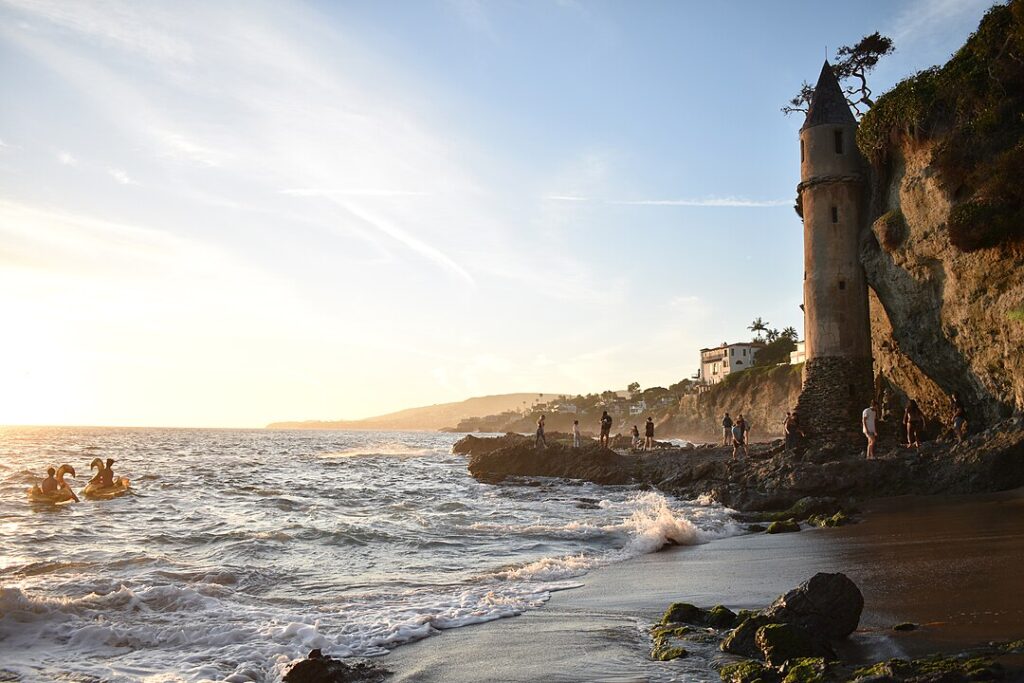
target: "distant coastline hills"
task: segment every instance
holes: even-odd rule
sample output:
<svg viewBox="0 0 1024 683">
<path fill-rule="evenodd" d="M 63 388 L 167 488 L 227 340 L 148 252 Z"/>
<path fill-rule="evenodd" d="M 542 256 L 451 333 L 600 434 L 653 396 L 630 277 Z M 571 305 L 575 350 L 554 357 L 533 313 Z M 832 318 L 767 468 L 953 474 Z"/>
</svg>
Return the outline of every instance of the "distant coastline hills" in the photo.
<svg viewBox="0 0 1024 683">
<path fill-rule="evenodd" d="M 450 428 L 466 419 L 527 409 L 537 402 L 548 402 L 561 394 L 550 393 L 513 393 L 470 398 L 464 401 L 412 408 L 374 417 L 358 420 L 347 420 L 325 421 L 320 420 L 275 422 L 267 425 L 267 429 L 353 430 L 371 431 L 378 430 L 411 430 L 434 431 Z"/>
</svg>

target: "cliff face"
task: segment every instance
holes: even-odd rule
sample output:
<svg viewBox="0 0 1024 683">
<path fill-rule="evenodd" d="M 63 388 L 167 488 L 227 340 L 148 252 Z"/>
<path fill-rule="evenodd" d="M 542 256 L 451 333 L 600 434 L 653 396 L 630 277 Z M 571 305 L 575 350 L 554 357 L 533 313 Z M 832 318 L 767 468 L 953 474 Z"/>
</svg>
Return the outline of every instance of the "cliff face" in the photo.
<svg viewBox="0 0 1024 683">
<path fill-rule="evenodd" d="M 965 46 L 944 67 L 917 74 L 883 96 L 863 120 L 857 141 L 874 168 L 871 223 L 862 240 L 861 255 L 871 292 L 872 342 L 876 374 L 905 398 L 916 398 L 931 415 L 946 417 L 949 393 L 959 391 L 976 426 L 985 426 L 1024 407 L 1024 173 L 1024 2 L 1016 0 L 1009 5 L 993 8 Z"/>
<path fill-rule="evenodd" d="M 658 434 L 678 436 L 694 441 L 720 441 L 722 437 L 721 420 L 726 411 L 735 419 L 741 413 L 751 427 L 751 439 L 756 440 L 780 436 L 785 413 L 794 407 L 801 390 L 801 365 L 778 365 L 766 367 L 755 367 L 731 376 L 705 393 L 684 396 L 676 408 L 659 421 Z"/>
<path fill-rule="evenodd" d="M 871 299 L 873 353 L 876 371 L 908 397 L 924 403 L 928 412 L 945 411 L 950 392 L 958 391 L 975 416 L 988 423 L 1024 407 L 1024 325 L 1014 314 L 1024 303 L 1024 263 L 1016 252 L 998 247 L 965 252 L 950 244 L 947 227 L 951 211 L 957 203 L 936 172 L 932 159 L 938 142 L 920 143 L 906 139 L 891 151 L 892 172 L 888 182 L 880 185 L 877 199 L 883 215 L 874 222 L 861 254 L 873 295 Z"/>
</svg>

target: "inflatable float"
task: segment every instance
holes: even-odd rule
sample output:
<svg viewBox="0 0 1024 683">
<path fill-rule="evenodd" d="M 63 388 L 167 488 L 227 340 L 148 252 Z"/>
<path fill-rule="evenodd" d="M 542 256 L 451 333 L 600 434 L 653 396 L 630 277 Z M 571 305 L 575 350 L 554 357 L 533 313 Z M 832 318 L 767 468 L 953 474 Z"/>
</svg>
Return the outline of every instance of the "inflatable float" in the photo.
<svg viewBox="0 0 1024 683">
<path fill-rule="evenodd" d="M 54 505 L 74 500 L 77 500 L 69 485 L 63 479 L 66 474 L 76 476 L 74 468 L 68 464 L 64 464 L 57 469 L 55 477 L 58 483 L 58 489 L 50 493 L 44 493 L 39 484 L 34 485 L 27 490 L 27 494 L 31 502 Z"/>
<path fill-rule="evenodd" d="M 95 499 L 108 499 L 116 497 L 128 492 L 130 488 L 130 482 L 128 478 L 123 477 L 116 480 L 113 485 L 104 487 L 97 483 L 90 482 L 81 493 L 88 498 Z"/>
<path fill-rule="evenodd" d="M 128 478 L 117 478 L 110 486 L 103 486 L 101 482 L 101 476 L 106 469 L 106 466 L 101 458 L 95 458 L 90 465 L 90 469 L 96 469 L 97 473 L 90 481 L 84 489 L 82 493 L 87 497 L 93 499 L 108 499 L 116 497 L 125 493 L 129 490 L 130 483 Z"/>
</svg>

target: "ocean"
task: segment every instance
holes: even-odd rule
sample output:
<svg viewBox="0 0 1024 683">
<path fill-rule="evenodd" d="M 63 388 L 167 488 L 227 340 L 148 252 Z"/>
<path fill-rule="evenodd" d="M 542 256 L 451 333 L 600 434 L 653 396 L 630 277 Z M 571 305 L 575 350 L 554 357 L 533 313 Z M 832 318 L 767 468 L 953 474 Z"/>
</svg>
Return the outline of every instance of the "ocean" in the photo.
<svg viewBox="0 0 1024 683">
<path fill-rule="evenodd" d="M 47 681 L 278 681 L 293 661 L 317 647 L 333 656 L 383 656 L 395 647 L 451 629 L 542 609 L 552 592 L 581 586 L 592 569 L 658 550 L 667 543 L 696 544 L 742 532 L 723 507 L 628 487 L 608 487 L 558 480 L 535 480 L 498 486 L 479 483 L 467 474 L 465 457 L 451 454 L 451 445 L 462 435 L 421 432 L 374 432 L 0 427 L 0 680 Z M 94 457 L 115 458 L 115 473 L 132 479 L 132 493 L 110 500 L 52 505 L 30 504 L 25 490 L 44 476 L 46 467 L 69 463 L 78 471 L 72 486 L 79 492 L 90 477 L 89 463 Z"/>
</svg>

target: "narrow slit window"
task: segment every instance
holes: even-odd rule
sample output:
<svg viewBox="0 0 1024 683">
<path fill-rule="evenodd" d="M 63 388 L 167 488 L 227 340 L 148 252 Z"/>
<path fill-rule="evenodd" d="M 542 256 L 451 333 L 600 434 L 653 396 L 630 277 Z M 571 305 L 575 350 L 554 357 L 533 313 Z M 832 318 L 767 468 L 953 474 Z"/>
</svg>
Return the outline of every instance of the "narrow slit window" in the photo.
<svg viewBox="0 0 1024 683">
<path fill-rule="evenodd" d="M 800 139 L 800 161 L 803 162 L 804 160 L 804 153 L 805 155 L 804 148 L 804 141 Z"/>
<path fill-rule="evenodd" d="M 832 223 L 838 223 L 838 208 L 834 206 L 832 207 L 831 208 L 831 215 Z"/>
<path fill-rule="evenodd" d="M 838 285 L 839 289 L 841 290 L 845 290 L 846 286 L 846 284 L 845 280 L 839 280 Z"/>
<path fill-rule="evenodd" d="M 835 152 L 838 154 L 843 154 L 843 131 L 839 130 L 834 130 L 834 140 Z"/>
</svg>

